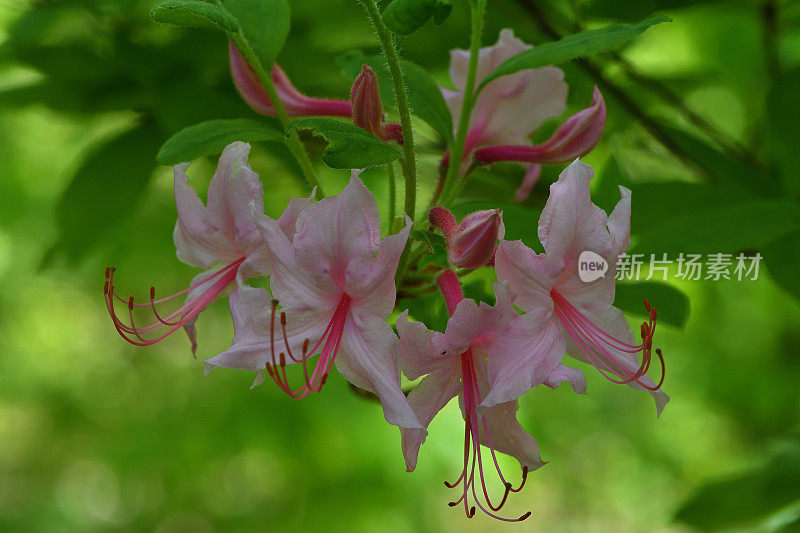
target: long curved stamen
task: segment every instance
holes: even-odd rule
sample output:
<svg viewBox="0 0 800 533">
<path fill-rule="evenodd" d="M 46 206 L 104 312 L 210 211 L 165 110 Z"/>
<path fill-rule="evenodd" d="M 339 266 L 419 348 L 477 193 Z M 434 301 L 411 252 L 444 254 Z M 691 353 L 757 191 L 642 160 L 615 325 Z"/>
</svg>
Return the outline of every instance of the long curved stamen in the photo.
<svg viewBox="0 0 800 533">
<path fill-rule="evenodd" d="M 449 489 L 461 486 L 461 495 L 459 499 L 448 504 L 453 508 L 463 502 L 465 514 L 469 518 L 473 517 L 477 508 L 493 518 L 507 522 L 516 522 L 524 520 L 531 515 L 530 511 L 517 518 L 510 518 L 499 516 L 495 512 L 501 510 L 507 501 L 510 493 L 521 491 L 527 478 L 527 467 L 522 468 L 522 481 L 516 489 L 505 479 L 498 463 L 485 418 L 478 416 L 477 407 L 482 401 L 475 368 L 473 355 L 471 349 L 461 355 L 461 359 L 465 421 L 464 460 L 461 476 L 453 483 L 444 482 Z M 504 488 L 503 496 L 498 504 L 493 503 L 488 493 L 481 452 L 480 431 L 481 426 L 490 452 L 496 472 Z M 479 481 L 481 488 L 482 496 L 479 496 L 476 486 Z M 478 479 L 474 476 L 477 464 Z M 470 505 L 470 492 L 474 505 Z"/>
<path fill-rule="evenodd" d="M 657 348 L 656 353 L 661 365 L 661 378 L 655 386 L 648 384 L 642 379 L 649 370 L 652 358 L 652 346 L 657 320 L 656 310 L 645 299 L 644 303 L 648 316 L 648 321 L 642 324 L 641 329 L 642 343 L 637 345 L 632 345 L 613 336 L 598 326 L 582 313 L 554 288 L 550 293 L 554 304 L 554 311 L 567 332 L 587 359 L 607 379 L 618 384 L 627 384 L 634 383 L 650 391 L 658 390 L 663 383 L 665 375 L 665 364 L 661 350 Z M 627 354 L 634 355 L 641 352 L 642 356 L 641 362 L 635 372 L 628 367 L 630 362 L 619 356 Z M 616 375 L 623 379 L 614 379 Z"/>
<path fill-rule="evenodd" d="M 155 300 L 155 287 L 150 287 L 150 300 L 145 303 L 135 303 L 133 296 L 125 300 L 117 294 L 114 282 L 115 269 L 110 267 L 105 270 L 104 297 L 107 309 L 117 331 L 129 343 L 139 346 L 148 346 L 159 342 L 188 324 L 226 289 L 235 280 L 239 267 L 246 258 L 240 258 L 193 284 L 188 288 L 164 298 Z M 202 286 L 207 286 L 202 292 L 174 311 L 165 316 L 159 313 L 156 306 L 188 293 Z M 138 307 L 149 307 L 156 320 L 144 326 L 136 326 L 133 310 Z M 123 302 L 128 310 L 128 317 L 126 322 L 116 313 L 116 302 Z"/>
<path fill-rule="evenodd" d="M 313 392 L 321 391 L 333 366 L 342 341 L 343 332 L 349 312 L 352 299 L 349 295 L 343 294 L 326 328 L 314 346 L 309 349 L 310 339 L 304 339 L 302 346 L 302 354 L 298 356 L 292 351 L 290 339 L 287 330 L 287 316 L 285 312 L 280 312 L 280 324 L 281 332 L 278 337 L 282 341 L 285 352 L 281 352 L 276 360 L 275 340 L 276 336 L 275 323 L 278 302 L 273 299 L 272 306 L 270 328 L 270 360 L 266 366 L 267 373 L 284 393 L 295 399 L 303 398 Z M 290 363 L 300 363 L 302 367 L 304 380 L 303 384 L 295 389 L 290 386 L 286 371 L 287 355 Z M 308 360 L 315 355 L 319 350 L 319 357 L 311 374 L 308 368 Z"/>
</svg>

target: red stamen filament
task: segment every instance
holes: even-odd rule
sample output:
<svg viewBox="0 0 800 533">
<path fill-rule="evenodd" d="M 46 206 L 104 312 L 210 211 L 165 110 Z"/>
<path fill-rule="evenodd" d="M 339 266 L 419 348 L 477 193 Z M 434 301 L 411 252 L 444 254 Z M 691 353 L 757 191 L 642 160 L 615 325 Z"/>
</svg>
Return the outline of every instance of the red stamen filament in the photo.
<svg viewBox="0 0 800 533">
<path fill-rule="evenodd" d="M 295 399 L 303 398 L 313 392 L 321 391 L 334 364 L 336 356 L 341 344 L 343 332 L 348 315 L 352 299 L 349 295 L 343 294 L 325 330 L 315 345 L 309 349 L 310 339 L 303 340 L 302 353 L 299 357 L 292 352 L 286 328 L 287 318 L 285 311 L 280 313 L 281 336 L 284 344 L 285 352 L 281 352 L 276 360 L 275 341 L 275 322 L 278 302 L 273 299 L 272 306 L 270 328 L 270 349 L 271 361 L 266 364 L 267 373 L 284 393 Z M 291 363 L 300 363 L 303 370 L 304 382 L 299 388 L 293 388 L 289 385 L 286 370 L 286 357 L 287 353 Z M 319 357 L 310 375 L 308 368 L 307 360 L 315 355 L 319 349 Z"/>
<path fill-rule="evenodd" d="M 447 505 L 454 507 L 463 502 L 465 514 L 469 518 L 473 517 L 477 507 L 490 517 L 506 522 L 517 522 L 525 520 L 531 515 L 530 511 L 517 518 L 505 518 L 494 513 L 504 506 L 510 493 L 521 491 L 527 479 L 527 467 L 522 468 L 522 481 L 516 489 L 506 480 L 501 471 L 491 439 L 485 419 L 477 415 L 477 407 L 482 401 L 479 388 L 471 349 L 461 355 L 463 398 L 465 416 L 464 459 L 462 473 L 454 483 L 444 482 L 449 489 L 462 485 L 461 497 Z M 496 471 L 504 488 L 504 493 L 498 505 L 493 504 L 487 491 L 481 452 L 479 430 L 482 426 L 486 441 L 490 451 Z M 479 498 L 476 490 L 475 469 L 477 463 L 483 499 Z M 469 492 L 471 492 L 475 506 L 469 506 Z"/>
<path fill-rule="evenodd" d="M 650 391 L 657 391 L 665 380 L 665 363 L 660 349 L 655 350 L 661 365 L 661 379 L 655 386 L 646 384 L 641 378 L 648 372 L 652 358 L 652 342 L 655 332 L 657 317 L 656 311 L 646 299 L 644 303 L 648 316 L 648 322 L 643 323 L 641 327 L 642 344 L 633 345 L 620 340 L 601 329 L 575 307 L 554 288 L 550 293 L 553 300 L 555 313 L 570 336 L 592 365 L 607 379 L 618 384 L 634 383 Z M 634 373 L 619 358 L 614 356 L 614 352 L 633 355 L 642 352 L 642 362 Z M 624 378 L 616 379 L 611 375 Z"/>
<path fill-rule="evenodd" d="M 213 301 L 235 280 L 238 269 L 245 258 L 240 258 L 192 285 L 186 289 L 161 299 L 155 300 L 155 287 L 150 287 L 150 301 L 146 303 L 135 303 L 134 298 L 124 299 L 116 293 L 114 283 L 115 268 L 107 268 L 105 273 L 104 296 L 107 309 L 118 332 L 129 343 L 139 346 L 148 346 L 159 342 L 187 324 Z M 211 284 L 198 296 L 187 302 L 176 310 L 165 316 L 158 313 L 156 305 L 169 301 L 209 283 Z M 134 320 L 134 311 L 135 307 L 150 307 L 156 321 L 144 326 L 137 327 Z M 124 303 L 128 309 L 128 323 L 124 322 L 116 313 L 115 300 Z M 148 339 L 147 335 L 157 335 Z"/>
</svg>

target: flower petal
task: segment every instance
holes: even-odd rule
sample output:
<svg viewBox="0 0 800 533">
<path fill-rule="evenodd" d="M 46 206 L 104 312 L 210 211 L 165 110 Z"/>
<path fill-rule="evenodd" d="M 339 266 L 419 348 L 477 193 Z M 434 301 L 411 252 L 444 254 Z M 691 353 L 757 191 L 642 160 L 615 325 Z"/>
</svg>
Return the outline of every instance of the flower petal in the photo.
<svg viewBox="0 0 800 533">
<path fill-rule="evenodd" d="M 269 347 L 268 326 L 270 309 L 269 296 L 265 289 L 243 285 L 234 290 L 229 297 L 229 306 L 234 326 L 234 337 L 229 349 L 205 361 L 206 374 L 217 367 L 240 369 L 258 371 L 265 368 L 267 361 Z"/>
<path fill-rule="evenodd" d="M 587 384 L 583 372 L 579 370 L 560 364 L 550 374 L 544 384 L 553 389 L 557 389 L 561 383 L 566 382 L 570 383 L 574 391 L 579 394 L 586 394 Z"/>
<path fill-rule="evenodd" d="M 396 324 L 399 340 L 397 347 L 397 357 L 404 374 L 411 380 L 415 380 L 424 375 L 435 372 L 457 372 L 460 368 L 458 356 L 462 352 L 447 353 L 442 335 L 428 329 L 423 323 L 408 321 L 408 310 L 404 310 L 398 318 Z"/>
<path fill-rule="evenodd" d="M 516 296 L 516 305 L 525 312 L 539 312 L 544 309 L 552 313 L 553 307 L 550 291 L 556 284 L 558 277 L 559 270 L 548 264 L 544 255 L 540 255 L 526 246 L 520 241 L 504 241 L 499 244 L 495 257 L 495 268 L 498 279 L 502 281 L 508 282 L 510 288 Z"/>
<path fill-rule="evenodd" d="M 422 428 L 400 387 L 400 377 L 396 355 L 397 338 L 389 324 L 375 315 L 351 313 L 346 322 L 342 338 L 342 344 L 336 359 L 336 366 L 344 378 L 355 386 L 373 392 L 380 398 L 385 418 L 390 424 L 406 428 Z"/>
<path fill-rule="evenodd" d="M 578 260 L 581 252 L 592 251 L 605 258 L 611 254 L 611 238 L 606 227 L 607 219 L 606 213 L 591 202 L 589 182 L 593 175 L 593 168 L 577 160 L 562 172 L 557 182 L 550 186 L 550 195 L 540 217 L 538 235 L 545 249 L 547 260 L 550 264 L 564 269 L 563 277 L 577 274 Z"/>
<path fill-rule="evenodd" d="M 413 223 L 406 215 L 406 226 L 397 234 L 384 237 L 380 241 L 380 250 L 377 257 L 361 277 L 350 277 L 344 290 L 355 297 L 354 305 L 361 312 L 371 313 L 383 317 L 388 317 L 394 308 L 396 297 L 395 275 L 397 270 L 399 260 L 406 245 Z"/>
<path fill-rule="evenodd" d="M 254 215 L 257 227 L 269 252 L 272 271 L 270 285 L 273 295 L 284 308 L 297 309 L 316 309 L 327 314 L 330 319 L 341 295 L 338 287 L 331 280 L 303 267 L 297 259 L 294 246 L 277 221 L 262 215 Z M 301 212 L 301 218 L 310 208 Z"/>
<path fill-rule="evenodd" d="M 211 222 L 206 210 L 196 192 L 190 186 L 185 171 L 189 164 L 183 163 L 174 167 L 174 191 L 178 217 L 173 235 L 178 257 L 182 262 L 198 268 L 207 269 L 216 263 L 233 261 L 240 257 L 234 244 L 222 233 L 218 231 L 215 225 Z"/>
<path fill-rule="evenodd" d="M 420 422 L 426 429 L 434 417 L 449 401 L 459 393 L 461 386 L 458 373 L 453 372 L 435 372 L 427 375 L 408 395 L 408 401 Z M 427 430 L 415 428 L 413 429 L 401 429 L 401 444 L 408 472 L 412 472 L 415 468 L 420 447 L 425 441 Z"/>
<path fill-rule="evenodd" d="M 489 359 L 487 364 L 489 391 L 480 404 L 483 408 L 514 400 L 532 388 L 545 383 L 562 361 L 565 351 L 565 342 L 561 329 L 555 320 L 537 317 L 530 313 L 522 317 L 512 320 L 508 327 L 486 350 Z"/>
<path fill-rule="evenodd" d="M 566 107 L 567 86 L 563 81 L 563 72 L 557 68 L 550 66 L 527 70 L 499 78 L 488 84 L 478 97 L 471 119 L 469 148 L 474 149 L 484 146 L 500 144 L 529 144 L 528 136 L 546 120 L 560 115 Z M 480 49 L 476 79 L 478 84 L 505 60 L 532 47 L 515 37 L 510 29 L 505 29 L 500 32 L 497 44 Z M 469 55 L 468 50 L 452 50 L 451 55 L 450 77 L 457 91 L 442 91 L 456 121 L 458 119 L 466 83 Z"/>
<path fill-rule="evenodd" d="M 482 410 L 483 418 L 488 429 L 489 439 L 486 438 L 486 433 L 483 427 L 480 427 L 481 444 L 488 447 L 490 438 L 492 447 L 497 451 L 515 457 L 520 463 L 521 467 L 527 467 L 530 472 L 546 464 L 541 458 L 538 446 L 534 438 L 524 430 L 517 420 L 516 415 L 518 408 L 518 401 L 509 401 Z"/>
</svg>

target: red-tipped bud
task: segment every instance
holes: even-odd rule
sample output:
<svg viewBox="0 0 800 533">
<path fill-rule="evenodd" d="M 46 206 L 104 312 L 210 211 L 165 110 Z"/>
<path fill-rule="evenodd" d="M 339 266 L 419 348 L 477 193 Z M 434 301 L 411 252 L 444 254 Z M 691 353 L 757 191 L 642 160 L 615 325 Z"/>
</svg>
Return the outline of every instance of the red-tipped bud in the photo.
<svg viewBox="0 0 800 533">
<path fill-rule="evenodd" d="M 364 64 L 360 73 L 355 80 L 351 89 L 350 103 L 352 107 L 352 118 L 354 124 L 366 130 L 382 140 L 387 141 L 394 141 L 399 144 L 403 144 L 402 126 L 397 123 L 384 123 L 384 117 L 377 77 L 373 69 L 369 66 Z"/>
<path fill-rule="evenodd" d="M 377 78 L 372 68 L 365 64 L 352 85 L 350 99 L 352 110 L 353 123 L 380 138 L 382 135 L 381 126 L 384 118 Z"/>
<path fill-rule="evenodd" d="M 487 164 L 502 161 L 517 161 L 544 164 L 555 164 L 569 162 L 591 151 L 601 138 L 605 123 L 606 113 L 605 103 L 599 90 L 595 87 L 591 105 L 568 118 L 544 144 L 529 146 L 494 146 L 477 150 L 474 155 L 475 159 L 482 164 Z"/>
<path fill-rule="evenodd" d="M 430 210 L 429 217 L 431 224 L 441 229 L 448 244 L 448 260 L 454 266 L 460 268 L 476 268 L 484 266 L 490 263 L 493 257 L 497 246 L 497 241 L 503 237 L 502 212 L 496 209 L 479 211 L 469 214 L 458 224 L 454 216 L 445 208 L 438 206 Z"/>
<path fill-rule="evenodd" d="M 280 100 L 289 116 L 334 116 L 351 117 L 351 107 L 349 102 L 343 100 L 311 98 L 305 95 L 296 89 L 283 71 L 278 65 L 274 64 L 271 71 L 271 77 Z M 250 107 L 260 114 L 268 116 L 277 116 L 275 108 L 253 67 L 249 64 L 236 47 L 233 42 L 229 42 L 229 56 L 233 80 L 240 94 Z"/>
</svg>

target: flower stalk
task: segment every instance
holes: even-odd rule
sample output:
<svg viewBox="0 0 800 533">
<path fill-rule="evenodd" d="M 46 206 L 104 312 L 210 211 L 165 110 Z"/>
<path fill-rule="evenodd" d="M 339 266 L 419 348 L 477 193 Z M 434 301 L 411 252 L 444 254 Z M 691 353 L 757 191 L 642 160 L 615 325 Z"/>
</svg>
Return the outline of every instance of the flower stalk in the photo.
<svg viewBox="0 0 800 533">
<path fill-rule="evenodd" d="M 358 0 L 364 9 L 379 39 L 390 73 L 396 98 L 402 131 L 403 143 L 403 161 L 401 165 L 405 180 L 405 213 L 414 220 L 415 214 L 416 192 L 416 166 L 414 140 L 406 88 L 398 53 L 389 30 L 384 23 L 375 0 Z"/>
</svg>

